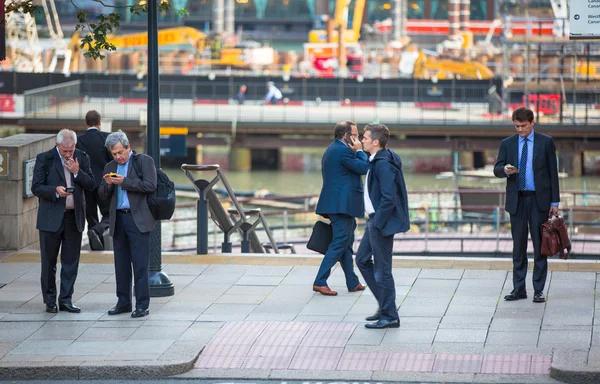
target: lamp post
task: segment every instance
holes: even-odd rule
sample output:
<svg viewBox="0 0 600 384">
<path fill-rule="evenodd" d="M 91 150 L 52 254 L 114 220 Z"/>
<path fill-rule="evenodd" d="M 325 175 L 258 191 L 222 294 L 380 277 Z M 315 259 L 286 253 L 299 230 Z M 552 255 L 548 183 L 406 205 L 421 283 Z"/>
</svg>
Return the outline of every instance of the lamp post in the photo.
<svg viewBox="0 0 600 384">
<path fill-rule="evenodd" d="M 146 153 L 153 158 L 157 169 L 160 168 L 160 144 L 159 89 L 158 32 L 158 11 L 157 2 L 161 0 L 151 0 L 147 3 L 148 9 L 148 86 L 147 119 Z M 161 223 L 159 220 L 156 226 L 150 235 L 150 264 L 149 273 L 150 293 L 151 297 L 161 297 L 174 295 L 174 287 L 167 274 L 162 271 L 161 240 Z"/>
</svg>

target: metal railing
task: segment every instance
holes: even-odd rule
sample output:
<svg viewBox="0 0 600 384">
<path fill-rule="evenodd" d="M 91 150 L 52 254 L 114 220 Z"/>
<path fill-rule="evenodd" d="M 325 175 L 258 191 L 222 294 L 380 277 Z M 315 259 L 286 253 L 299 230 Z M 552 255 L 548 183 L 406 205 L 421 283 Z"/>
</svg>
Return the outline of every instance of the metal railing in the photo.
<svg viewBox="0 0 600 384">
<path fill-rule="evenodd" d="M 464 254 L 469 255 L 492 254 L 506 257 L 511 251 L 510 219 L 503 206 L 504 191 L 461 190 L 457 191 L 414 191 L 409 193 L 413 200 L 428 201 L 427 205 L 419 205 L 411 204 L 410 215 L 412 227 L 408 233 L 396 235 L 396 242 L 410 241 L 421 241 L 422 249 L 411 254 Z M 565 191 L 561 198 L 561 212 L 567 225 L 572 243 L 580 249 L 591 248 L 592 251 L 581 252 L 573 251 L 576 258 L 599 258 L 600 254 L 593 253 L 600 243 L 600 194 L 592 194 L 581 191 Z M 304 201 L 303 209 L 289 209 L 265 211 L 264 216 L 269 220 L 269 229 L 290 244 L 305 244 L 315 220 L 314 209 L 310 204 L 315 201 L 313 195 L 274 197 L 278 201 L 293 199 L 296 205 L 299 201 Z M 194 235 L 192 222 L 197 219 L 193 215 L 180 214 L 170 221 L 172 227 L 171 248 L 180 250 L 193 249 L 180 240 Z M 501 204 L 482 205 L 468 205 L 460 204 L 459 193 L 470 194 L 488 195 L 491 201 L 501 202 Z M 442 251 L 434 245 L 442 241 L 460 244 Z M 208 231 L 213 237 L 213 250 L 217 252 L 216 236 L 220 231 L 214 226 Z M 194 204 L 182 204 L 177 206 L 180 213 L 193 208 Z M 488 242 L 486 248 L 481 251 L 474 251 L 474 244 Z M 359 220 L 358 231 L 361 234 L 364 227 L 364 220 Z M 469 216 L 464 213 L 481 212 L 480 216 Z M 404 250 L 398 254 L 408 255 L 410 251 Z M 272 200 L 272 198 L 252 199 L 252 201 L 261 200 Z M 251 199 L 240 199 L 245 202 Z"/>
</svg>

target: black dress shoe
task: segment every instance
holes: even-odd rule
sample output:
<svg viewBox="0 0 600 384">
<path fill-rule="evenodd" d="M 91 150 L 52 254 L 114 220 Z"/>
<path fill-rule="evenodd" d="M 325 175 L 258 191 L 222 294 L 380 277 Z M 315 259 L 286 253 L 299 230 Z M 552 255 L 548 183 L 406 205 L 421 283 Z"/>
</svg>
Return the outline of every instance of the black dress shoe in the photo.
<svg viewBox="0 0 600 384">
<path fill-rule="evenodd" d="M 80 313 L 81 311 L 82 310 L 78 307 L 70 303 L 65 303 L 67 304 L 60 304 L 59 307 L 60 311 L 64 311 L 72 313 Z"/>
<path fill-rule="evenodd" d="M 365 318 L 366 321 L 376 321 L 380 320 L 380 313 L 378 310 L 376 313 L 372 315 Z"/>
<path fill-rule="evenodd" d="M 505 296 L 504 299 L 507 301 L 513 301 L 521 299 L 526 299 L 527 297 L 527 293 L 525 292 L 518 293 L 514 291 L 513 290 L 510 294 Z"/>
<path fill-rule="evenodd" d="M 118 315 L 118 314 L 131 312 L 132 309 L 131 306 L 127 307 L 119 307 L 115 306 L 108 311 L 108 315 Z"/>
<path fill-rule="evenodd" d="M 104 246 L 101 239 L 100 235 L 94 230 L 90 228 L 87 233 L 91 250 L 100 250 L 98 251 L 104 250 Z"/>
<path fill-rule="evenodd" d="M 398 320 L 385 320 L 381 319 L 375 323 L 371 323 L 365 324 L 365 327 L 369 329 L 376 329 L 395 328 L 399 328 L 400 326 L 400 321 Z"/>
<path fill-rule="evenodd" d="M 545 302 L 545 297 L 543 291 L 535 291 L 534 297 L 532 302 L 541 303 Z"/>
<path fill-rule="evenodd" d="M 56 304 L 46 304 L 46 312 L 49 313 L 58 313 L 58 308 Z"/>
<path fill-rule="evenodd" d="M 138 318 L 143 317 L 149 315 L 149 310 L 147 309 L 136 309 L 131 315 L 132 318 Z"/>
</svg>

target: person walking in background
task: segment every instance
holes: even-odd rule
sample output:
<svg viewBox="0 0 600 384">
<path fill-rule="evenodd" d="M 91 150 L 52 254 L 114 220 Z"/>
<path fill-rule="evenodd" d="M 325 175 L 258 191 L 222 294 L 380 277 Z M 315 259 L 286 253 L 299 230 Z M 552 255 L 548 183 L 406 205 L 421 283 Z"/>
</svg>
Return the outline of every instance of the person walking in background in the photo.
<svg viewBox="0 0 600 384">
<path fill-rule="evenodd" d="M 386 148 L 390 135 L 389 129 L 384 124 L 367 124 L 362 141 L 364 150 L 370 153 L 368 168 L 363 196 L 365 209 L 369 216 L 364 234 L 357 251 L 356 259 L 357 265 L 366 283 L 378 302 L 379 308 L 376 314 L 365 319 L 377 322 L 365 324 L 366 328 L 376 329 L 391 328 L 398 328 L 400 324 L 396 303 L 396 292 L 392 269 L 392 256 L 394 237 L 396 233 L 407 232 L 410 226 L 406 186 L 403 175 L 401 159 L 397 154 Z"/>
<path fill-rule="evenodd" d="M 541 254 L 542 226 L 550 214 L 557 215 L 560 198 L 556 152 L 554 141 L 551 137 L 534 131 L 534 114 L 532 110 L 522 107 L 513 111 L 512 118 L 517 134 L 504 139 L 501 143 L 494 171 L 496 177 L 507 178 L 505 210 L 510 214 L 511 230 L 513 241 L 513 291 L 504 297 L 507 302 L 527 298 L 526 279 L 528 265 L 527 254 L 528 226 L 534 249 L 533 287 L 534 291 L 533 302 L 541 303 L 545 302 L 544 290 L 548 267 L 547 258 Z"/>
<path fill-rule="evenodd" d="M 85 202 L 84 191 L 92 191 L 94 187 L 94 179 L 88 154 L 76 148 L 77 138 L 75 132 L 64 128 L 57 135 L 55 148 L 37 155 L 32 183 L 32 193 L 39 198 L 37 223 L 40 239 L 41 263 L 41 287 L 43 300 L 46 306 L 46 312 L 55 313 L 59 310 L 75 313 L 82 311 L 71 302 L 79 264 L 82 235 L 85 224 Z M 59 248 L 61 253 L 60 291 L 57 308 L 56 270 Z"/>
<path fill-rule="evenodd" d="M 149 283 L 150 233 L 154 228 L 155 220 L 149 208 L 146 197 L 157 189 L 157 176 L 154 160 L 149 156 L 142 154 L 136 154 L 131 150 L 128 138 L 122 131 L 110 133 L 106 140 L 106 145 L 115 159 L 106 165 L 102 182 L 99 189 L 99 197 L 110 201 L 110 233 L 113 237 L 117 301 L 117 305 L 108 311 L 109 316 L 132 311 L 132 266 L 136 302 L 131 317 L 136 318 L 148 315 L 150 298 Z"/>
<path fill-rule="evenodd" d="M 86 216 L 88 228 L 88 236 L 91 250 L 104 250 L 104 234 L 109 226 L 109 202 L 98 198 L 98 190 L 104 174 L 104 167 L 113 159 L 105 145 L 106 139 L 110 133 L 100 131 L 101 121 L 101 116 L 96 110 L 89 110 L 85 117 L 85 123 L 87 127 L 87 131 L 78 137 L 77 148 L 86 152 L 90 158 L 92 172 L 94 176 L 95 184 L 93 191 L 85 191 L 86 203 Z M 99 208 L 102 217 L 99 221 L 98 213 Z"/>
<path fill-rule="evenodd" d="M 323 259 L 313 285 L 313 291 L 330 296 L 336 296 L 337 292 L 330 289 L 327 283 L 332 267 L 339 261 L 345 276 L 348 292 L 362 291 L 366 288 L 359 281 L 353 269 L 352 248 L 356 223 L 356 217 L 362 217 L 364 213 L 362 193 L 361 175 L 366 174 L 367 158 L 358 139 L 358 130 L 355 122 L 339 122 L 334 129 L 334 140 L 324 152 L 322 160 L 322 171 L 323 185 L 316 209 L 317 214 L 330 219 L 333 231 L 333 238 Z"/>
<path fill-rule="evenodd" d="M 268 91 L 265 97 L 265 103 L 268 104 L 277 104 L 282 98 L 283 97 L 281 92 L 274 84 L 274 82 L 270 81 L 267 84 L 267 89 Z"/>
<path fill-rule="evenodd" d="M 245 100 L 245 95 L 247 90 L 247 86 L 245 85 L 241 85 L 237 94 L 237 103 L 241 105 L 244 104 Z"/>
</svg>

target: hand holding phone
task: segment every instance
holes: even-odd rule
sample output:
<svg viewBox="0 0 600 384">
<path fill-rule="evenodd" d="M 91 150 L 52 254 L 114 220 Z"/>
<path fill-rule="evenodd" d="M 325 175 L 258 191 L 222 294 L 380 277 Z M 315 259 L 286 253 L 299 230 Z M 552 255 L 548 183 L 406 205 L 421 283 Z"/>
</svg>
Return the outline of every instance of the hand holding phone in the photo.
<svg viewBox="0 0 600 384">
<path fill-rule="evenodd" d="M 108 174 L 110 175 L 108 176 L 113 177 L 118 177 L 118 174 L 114 172 L 112 172 Z"/>
<path fill-rule="evenodd" d="M 508 164 L 507 166 L 506 164 L 506 169 L 510 171 L 513 171 L 514 173 L 518 173 L 519 171 L 515 166 Z"/>
<path fill-rule="evenodd" d="M 353 144 L 350 131 L 349 133 L 348 131 L 344 136 L 342 140 L 350 146 L 354 145 Z"/>
<path fill-rule="evenodd" d="M 75 187 L 73 186 L 69 187 L 68 187 L 64 190 L 68 193 L 73 193 L 75 191 Z"/>
</svg>

